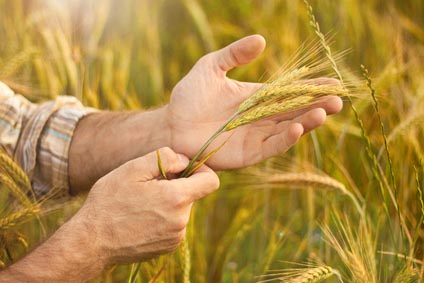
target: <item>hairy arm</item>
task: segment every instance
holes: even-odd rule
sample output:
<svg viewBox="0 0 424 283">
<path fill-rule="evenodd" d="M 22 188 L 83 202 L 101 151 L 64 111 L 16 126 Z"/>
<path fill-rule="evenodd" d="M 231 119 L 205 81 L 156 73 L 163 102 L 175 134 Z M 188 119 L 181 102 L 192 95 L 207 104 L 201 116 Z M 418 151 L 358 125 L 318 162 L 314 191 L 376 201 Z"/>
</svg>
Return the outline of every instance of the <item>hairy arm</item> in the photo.
<svg viewBox="0 0 424 283">
<path fill-rule="evenodd" d="M 69 151 L 69 171 L 70 189 L 72 194 L 76 194 L 80 192 L 88 190 L 98 179 L 127 161 L 144 155 L 159 148 L 169 145 L 169 135 L 170 133 L 166 119 L 166 106 L 159 109 L 144 112 L 140 111 L 135 112 L 100 112 L 89 115 L 80 120 L 76 128 Z"/>
<path fill-rule="evenodd" d="M 98 275 L 103 269 L 105 263 L 98 252 L 95 243 L 95 236 L 83 219 L 75 217 L 66 223 L 51 237 L 44 243 L 32 252 L 19 261 L 0 273 L 0 283 L 13 282 L 80 282 Z"/>
</svg>

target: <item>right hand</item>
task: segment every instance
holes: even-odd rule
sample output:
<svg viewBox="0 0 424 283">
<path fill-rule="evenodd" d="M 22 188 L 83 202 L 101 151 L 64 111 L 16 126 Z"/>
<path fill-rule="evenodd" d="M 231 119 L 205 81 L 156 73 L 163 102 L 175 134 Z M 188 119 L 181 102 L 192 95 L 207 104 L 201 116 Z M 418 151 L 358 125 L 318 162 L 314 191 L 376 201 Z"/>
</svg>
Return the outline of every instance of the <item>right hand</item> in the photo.
<svg viewBox="0 0 424 283">
<path fill-rule="evenodd" d="M 97 253 L 106 264 L 115 263 L 124 263 L 146 260 L 164 253 L 175 250 L 184 238 L 186 226 L 188 222 L 193 202 L 209 194 L 217 189 L 219 185 L 219 180 L 216 174 L 205 165 L 190 177 L 170 180 L 157 180 L 160 175 L 157 163 L 156 151 L 139 158 L 128 162 L 111 172 L 96 183 L 91 190 L 85 203 L 76 216 L 80 219 L 84 219 L 88 229 L 93 237 L 93 246 L 97 249 Z M 181 172 L 188 164 L 187 157 L 177 154 L 168 148 L 161 148 L 160 153 L 165 172 L 169 174 Z"/>
</svg>

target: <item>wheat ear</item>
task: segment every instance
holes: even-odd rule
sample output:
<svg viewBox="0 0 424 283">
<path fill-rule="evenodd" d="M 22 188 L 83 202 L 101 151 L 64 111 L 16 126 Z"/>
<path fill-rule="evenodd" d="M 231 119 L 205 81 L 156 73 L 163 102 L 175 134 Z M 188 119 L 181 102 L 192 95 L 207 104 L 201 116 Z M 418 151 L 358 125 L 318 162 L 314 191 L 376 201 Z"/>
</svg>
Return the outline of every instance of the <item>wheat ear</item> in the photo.
<svg viewBox="0 0 424 283">
<path fill-rule="evenodd" d="M 183 275 L 182 282 L 185 283 L 190 283 L 191 260 L 191 256 L 190 249 L 187 237 L 186 237 L 183 242 L 181 246 L 181 250 L 183 261 Z"/>
<path fill-rule="evenodd" d="M 291 109 L 295 109 L 302 106 L 305 106 L 314 99 L 313 97 L 308 95 L 299 96 L 292 99 L 274 103 L 267 105 L 260 105 L 241 115 L 232 121 L 225 127 L 225 131 L 229 131 L 236 128 L 247 124 L 275 115 L 279 113 L 290 111 Z"/>
<path fill-rule="evenodd" d="M 32 207 L 33 205 L 31 201 L 11 177 L 4 173 L 0 173 L 0 183 L 2 183 L 11 193 L 20 203 L 24 205 L 28 208 Z"/>
<path fill-rule="evenodd" d="M 18 224 L 30 219 L 35 216 L 38 216 L 40 210 L 37 206 L 33 206 L 29 208 L 22 209 L 9 215 L 5 217 L 0 219 L 0 230 L 6 230 Z"/>
<path fill-rule="evenodd" d="M 339 190 L 345 193 L 346 188 L 343 184 L 336 180 L 328 176 L 324 176 L 320 174 L 308 173 L 283 173 L 281 174 L 273 174 L 267 178 L 267 182 L 271 184 L 285 184 L 291 186 L 308 186 L 318 188 L 323 188 Z"/>
<path fill-rule="evenodd" d="M 346 97 L 354 114 L 356 120 L 361 130 L 361 136 L 366 146 L 366 151 L 369 159 L 373 167 L 372 170 L 373 175 L 376 179 L 379 185 L 380 193 L 383 199 L 382 204 L 389 223 L 389 227 L 394 243 L 396 242 L 394 236 L 394 232 L 390 218 L 390 214 L 387 203 L 387 196 L 385 192 L 382 179 L 385 176 L 381 176 L 378 171 L 379 166 L 378 163 L 377 158 L 373 151 L 370 139 L 365 132 L 365 128 L 357 110 L 353 103 L 351 97 L 348 92 Z M 307 8 L 308 15 L 310 20 L 310 24 L 313 28 L 315 33 L 319 39 L 325 51 L 326 56 L 331 63 L 333 69 L 340 81 L 343 87 L 344 83 L 343 77 L 332 54 L 331 48 L 327 43 L 327 41 L 323 33 L 321 32 L 319 24 L 316 19 L 314 15 L 312 7 L 307 0 L 303 0 Z"/>
<path fill-rule="evenodd" d="M 12 75 L 37 53 L 38 52 L 34 49 L 29 49 L 21 52 L 16 55 L 9 60 L 0 70 L 0 77 L 4 78 Z"/>
<path fill-rule="evenodd" d="M 24 188 L 29 190 L 31 188 L 31 184 L 29 178 L 19 165 L 3 151 L 0 150 L 0 166 L 12 177 L 14 181 L 18 182 L 25 186 L 26 187 Z"/>
<path fill-rule="evenodd" d="M 280 282 L 297 283 L 317 283 L 322 281 L 334 275 L 338 275 L 339 277 L 339 273 L 335 270 L 329 266 L 321 266 L 314 268 L 308 269 L 302 274 L 296 277 L 289 280 L 290 281 L 283 280 Z"/>
</svg>

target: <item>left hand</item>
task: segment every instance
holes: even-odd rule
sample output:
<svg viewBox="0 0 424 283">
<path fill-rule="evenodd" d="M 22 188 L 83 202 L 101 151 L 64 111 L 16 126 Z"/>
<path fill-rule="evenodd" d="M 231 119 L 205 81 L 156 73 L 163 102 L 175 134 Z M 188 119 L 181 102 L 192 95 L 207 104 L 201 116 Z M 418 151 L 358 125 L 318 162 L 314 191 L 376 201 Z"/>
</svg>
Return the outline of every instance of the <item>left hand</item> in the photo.
<svg viewBox="0 0 424 283">
<path fill-rule="evenodd" d="M 171 136 L 170 147 L 177 152 L 193 157 L 205 142 L 237 109 L 241 102 L 259 88 L 262 84 L 236 81 L 227 77 L 226 73 L 233 68 L 250 62 L 261 54 L 265 47 L 265 41 L 263 37 L 258 35 L 252 35 L 235 42 L 220 50 L 211 53 L 201 58 L 187 75 L 179 82 L 173 90 L 170 103 L 167 107 L 167 120 Z M 235 129 L 234 133 L 225 145 L 208 161 L 207 165 L 216 170 L 239 168 L 251 165 L 286 151 L 297 142 L 302 135 L 323 124 L 327 115 L 339 112 L 342 107 L 342 100 L 337 97 L 329 97 L 324 102 L 314 105 L 305 110 L 299 111 L 286 115 L 263 120 Z M 225 133 L 210 146 L 209 151 L 217 147 L 228 138 L 231 133 Z"/>
</svg>

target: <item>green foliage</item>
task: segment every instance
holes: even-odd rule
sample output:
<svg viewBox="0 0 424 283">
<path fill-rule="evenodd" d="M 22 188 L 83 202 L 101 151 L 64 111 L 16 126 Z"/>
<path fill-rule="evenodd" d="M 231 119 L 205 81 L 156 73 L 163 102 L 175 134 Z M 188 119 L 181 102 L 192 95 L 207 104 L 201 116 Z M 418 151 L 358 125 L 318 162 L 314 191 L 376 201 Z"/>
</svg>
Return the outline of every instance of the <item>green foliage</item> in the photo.
<svg viewBox="0 0 424 283">
<path fill-rule="evenodd" d="M 221 174 L 221 190 L 196 204 L 193 211 L 186 248 L 140 265 L 136 282 L 186 282 L 189 269 L 191 282 L 252 282 L 260 280 L 258 276 L 312 259 L 319 266 L 328 266 L 339 271 L 344 282 L 366 282 L 366 277 L 378 282 L 419 282 L 424 273 L 423 188 L 423 160 L 424 52 L 424 2 L 420 0 L 395 1 L 371 0 L 309 1 L 322 33 L 333 32 L 332 51 L 351 49 L 340 66 L 345 80 L 354 81 L 362 76 L 361 64 L 367 67 L 367 79 L 372 91 L 369 99 L 353 101 L 358 117 L 347 107 L 339 114 L 328 119 L 325 126 L 307 136 L 283 157 L 259 165 L 256 170 L 263 172 L 322 172 L 344 185 L 349 194 L 336 190 L 314 189 L 310 182 L 270 185 L 266 173 L 262 183 L 249 184 L 241 173 L 230 172 Z M 75 96 L 89 106 L 111 110 L 142 109 L 166 103 L 173 87 L 202 55 L 250 33 L 261 33 L 267 40 L 267 48 L 264 54 L 253 63 L 229 72 L 231 78 L 246 81 L 264 81 L 280 67 L 306 39 L 315 35 L 309 24 L 308 11 L 302 1 L 284 0 L 264 0 L 214 1 L 198 0 L 48 1 L 0 0 L 0 79 L 35 102 L 66 94 Z M 14 226 L 1 235 L 2 241 L 0 263 L 8 264 L 26 252 L 22 240 L 31 247 L 43 239 L 42 226 L 50 233 L 81 204 L 83 200 L 74 200 L 53 213 L 40 213 L 43 226 L 37 220 Z M 126 282 L 131 270 L 131 265 L 111 267 L 97 282 Z M 3 189 L 0 193 L 0 207 L 5 207 L 9 200 L 7 192 Z M 349 257 L 358 261 L 357 267 L 364 266 L 366 273 L 362 278 L 360 269 L 354 270 Z M 331 277 L 324 282 L 339 282 L 337 278 Z"/>
</svg>

